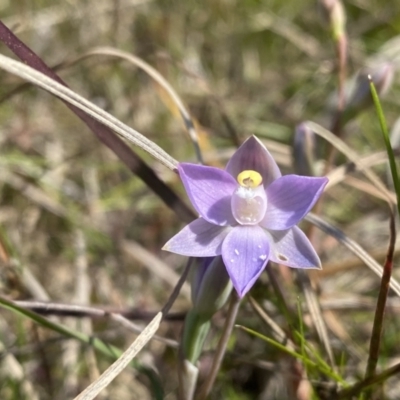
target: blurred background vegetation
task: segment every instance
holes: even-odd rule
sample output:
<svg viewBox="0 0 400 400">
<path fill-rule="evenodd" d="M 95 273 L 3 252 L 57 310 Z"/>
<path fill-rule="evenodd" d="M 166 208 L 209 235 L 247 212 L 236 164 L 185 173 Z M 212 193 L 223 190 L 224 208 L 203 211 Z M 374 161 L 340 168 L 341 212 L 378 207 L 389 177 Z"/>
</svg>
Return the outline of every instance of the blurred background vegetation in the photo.
<svg viewBox="0 0 400 400">
<path fill-rule="evenodd" d="M 134 54 L 155 67 L 180 95 L 195 121 L 204 158 L 208 164 L 223 166 L 236 144 L 253 134 L 264 141 L 285 173 L 293 173 L 292 142 L 296 125 L 309 119 L 331 130 L 338 88 L 338 60 L 330 28 L 319 1 L 307 0 L 265 1 L 247 0 L 63 0 L 0 0 L 0 16 L 5 25 L 60 74 L 70 87 L 161 146 L 178 161 L 197 161 L 179 112 L 164 90 L 133 64 L 113 56 L 87 54 L 96 47 L 108 46 Z M 184 258 L 160 251 L 163 244 L 183 226 L 172 211 L 106 147 L 62 103 L 50 95 L 1 70 L 0 75 L 0 292 L 9 299 L 88 305 L 126 312 L 140 328 L 145 326 L 148 316 L 160 309 L 170 295 L 185 262 Z M 22 316 L 0 309 L 0 399 L 72 399 L 109 365 L 110 360 L 86 345 L 39 326 Z M 325 269 L 310 276 L 320 301 L 335 359 L 342 377 L 350 383 L 362 378 L 365 368 L 379 280 L 357 257 L 338 245 L 335 239 L 317 231 L 314 239 Z M 344 2 L 348 47 L 347 78 L 352 78 L 364 67 L 391 66 L 382 103 L 395 147 L 399 145 L 400 78 L 396 73 L 400 60 L 400 1 L 352 0 Z M 213 393 L 212 399 L 291 399 L 282 394 L 294 364 L 275 347 L 235 329 Z M 358 242 L 382 265 L 389 239 L 388 206 L 357 172 L 327 192 L 320 214 Z M 347 107 L 340 136 L 361 158 L 385 150 L 376 114 L 367 102 Z M 153 341 L 138 355 L 139 364 L 158 373 L 167 399 L 176 399 L 176 344 Z M 52 315 L 52 320 L 125 349 L 136 335 L 117 323 L 103 318 L 77 318 Z M 152 399 L 152 385 L 141 369 L 127 369 L 97 398 L 106 399 Z M 389 299 L 379 365 L 381 370 L 399 362 L 400 301 L 392 294 Z M 250 293 L 285 331 L 288 325 L 266 273 Z M 159 335 L 178 342 L 185 312 L 191 305 L 186 286 L 174 306 L 174 318 L 163 322 Z M 272 266 L 295 315 L 297 298 L 303 296 L 291 271 Z M 224 309 L 213 319 L 213 328 L 200 364 L 200 381 L 206 375 L 224 318 Z M 135 150 L 186 202 L 186 198 L 177 176 L 140 150 Z M 243 301 L 238 322 L 268 335 L 268 330 L 247 301 Z M 298 399 L 329 398 L 329 379 L 311 371 L 310 377 L 314 392 Z M 303 316 L 307 340 L 325 357 L 305 306 Z M 319 138 L 315 164 L 318 175 L 326 172 L 328 146 Z M 392 377 L 377 398 L 400 399 L 399 381 Z M 390 179 L 385 162 L 374 169 L 390 188 Z M 3 44 L 0 53 L 14 57 Z M 335 162 L 342 165 L 346 159 L 339 155 Z M 395 266 L 394 276 L 400 278 Z"/>
</svg>

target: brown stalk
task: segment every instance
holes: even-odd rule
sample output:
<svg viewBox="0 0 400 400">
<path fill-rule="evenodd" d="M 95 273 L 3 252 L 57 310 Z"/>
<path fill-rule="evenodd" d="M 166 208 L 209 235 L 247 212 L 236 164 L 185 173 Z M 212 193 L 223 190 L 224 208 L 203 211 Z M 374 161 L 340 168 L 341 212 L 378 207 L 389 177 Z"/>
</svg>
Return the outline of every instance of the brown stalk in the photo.
<svg viewBox="0 0 400 400">
<path fill-rule="evenodd" d="M 390 219 L 390 235 L 387 256 L 383 268 L 383 272 L 375 313 L 372 333 L 370 342 L 369 355 L 365 377 L 367 379 L 375 375 L 376 368 L 378 360 L 383 326 L 383 322 L 385 311 L 387 298 L 389 290 L 389 284 L 393 267 L 393 259 L 396 237 L 395 217 L 394 216 L 393 210 L 391 210 Z"/>
</svg>

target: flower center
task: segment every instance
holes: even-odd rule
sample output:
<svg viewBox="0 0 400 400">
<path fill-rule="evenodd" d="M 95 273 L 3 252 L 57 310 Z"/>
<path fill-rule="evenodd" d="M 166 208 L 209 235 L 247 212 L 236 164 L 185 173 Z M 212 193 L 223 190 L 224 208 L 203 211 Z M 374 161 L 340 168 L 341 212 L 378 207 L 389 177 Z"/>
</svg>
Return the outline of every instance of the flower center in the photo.
<svg viewBox="0 0 400 400">
<path fill-rule="evenodd" d="M 263 219 L 267 208 L 267 197 L 262 182 L 262 177 L 258 172 L 250 170 L 240 172 L 237 178 L 239 185 L 233 194 L 231 200 L 231 205 L 233 216 L 239 224 L 246 225 L 256 225 Z"/>
</svg>

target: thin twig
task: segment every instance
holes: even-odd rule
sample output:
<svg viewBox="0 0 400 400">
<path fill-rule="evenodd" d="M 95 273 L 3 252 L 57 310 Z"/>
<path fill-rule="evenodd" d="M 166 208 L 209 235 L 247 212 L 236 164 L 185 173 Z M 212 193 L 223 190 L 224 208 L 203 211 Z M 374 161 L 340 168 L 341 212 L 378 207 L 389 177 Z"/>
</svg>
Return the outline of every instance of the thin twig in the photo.
<svg viewBox="0 0 400 400">
<path fill-rule="evenodd" d="M 21 307 L 28 309 L 42 315 L 54 315 L 66 317 L 87 318 L 108 318 L 109 315 L 120 315 L 126 319 L 131 320 L 137 320 L 148 321 L 154 318 L 157 312 L 148 312 L 136 309 L 126 309 L 110 306 L 84 306 L 76 304 L 57 303 L 44 301 L 29 301 L 20 300 L 13 302 Z M 169 313 L 163 317 L 164 320 L 181 322 L 185 319 L 186 312 L 175 312 L 173 313 Z"/>
</svg>

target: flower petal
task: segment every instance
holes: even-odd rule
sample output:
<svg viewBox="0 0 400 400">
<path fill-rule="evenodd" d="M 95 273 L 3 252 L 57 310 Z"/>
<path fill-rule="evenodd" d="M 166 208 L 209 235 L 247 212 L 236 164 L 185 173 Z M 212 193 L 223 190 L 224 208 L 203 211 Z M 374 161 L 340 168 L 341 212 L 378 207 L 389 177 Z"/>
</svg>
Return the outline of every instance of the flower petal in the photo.
<svg viewBox="0 0 400 400">
<path fill-rule="evenodd" d="M 281 176 L 281 173 L 274 159 L 265 147 L 255 136 L 252 136 L 244 142 L 234 154 L 229 161 L 225 169 L 236 179 L 239 173 L 245 170 L 254 170 L 262 175 L 264 187 L 266 187 L 273 181 Z"/>
<path fill-rule="evenodd" d="M 290 229 L 285 231 L 269 231 L 267 234 L 271 236 L 271 245 L 270 260 L 276 263 L 282 264 L 293 268 L 316 269 L 321 269 L 321 263 L 319 258 L 308 238 L 296 225 Z"/>
<path fill-rule="evenodd" d="M 273 182 L 267 189 L 267 193 L 268 205 L 265 217 L 260 225 L 267 229 L 276 230 L 285 230 L 290 228 L 299 222 L 311 209 L 322 193 L 324 188 L 328 181 L 326 177 L 309 177 L 294 175 L 286 175 Z"/>
<path fill-rule="evenodd" d="M 211 223 L 222 226 L 227 225 L 237 225 L 231 211 L 231 197 L 237 186 L 237 182 L 225 171 L 217 168 L 187 163 L 180 163 L 178 166 L 179 173 L 190 200 L 197 211 L 205 220 Z"/>
<path fill-rule="evenodd" d="M 201 218 L 200 217 L 186 226 L 177 234 L 173 237 L 164 245 L 163 250 L 187 256 L 200 257 L 212 257 L 221 254 L 221 247 L 224 239 L 231 228 L 214 225 Z"/>
<path fill-rule="evenodd" d="M 268 262 L 270 249 L 268 238 L 264 230 L 258 226 L 236 226 L 228 234 L 225 239 L 222 246 L 222 256 L 229 275 L 236 290 L 239 296 L 243 297 L 252 286 L 263 270 Z"/>
</svg>

